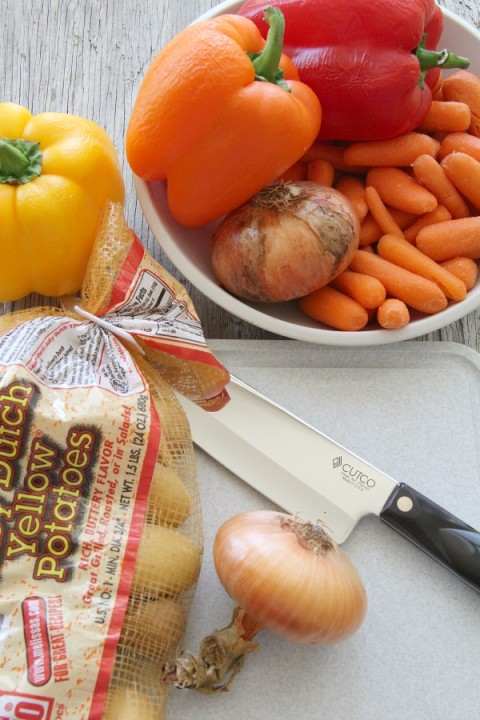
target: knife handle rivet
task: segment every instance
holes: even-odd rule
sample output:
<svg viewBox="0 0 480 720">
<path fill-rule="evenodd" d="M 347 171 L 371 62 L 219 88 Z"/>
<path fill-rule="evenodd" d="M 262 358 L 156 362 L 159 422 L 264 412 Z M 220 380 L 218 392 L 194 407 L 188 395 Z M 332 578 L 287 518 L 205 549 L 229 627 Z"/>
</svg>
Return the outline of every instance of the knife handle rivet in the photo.
<svg viewBox="0 0 480 720">
<path fill-rule="evenodd" d="M 411 498 L 407 496 L 402 496 L 397 499 L 397 507 L 400 511 L 405 512 L 410 512 L 413 506 L 413 502 Z"/>
</svg>

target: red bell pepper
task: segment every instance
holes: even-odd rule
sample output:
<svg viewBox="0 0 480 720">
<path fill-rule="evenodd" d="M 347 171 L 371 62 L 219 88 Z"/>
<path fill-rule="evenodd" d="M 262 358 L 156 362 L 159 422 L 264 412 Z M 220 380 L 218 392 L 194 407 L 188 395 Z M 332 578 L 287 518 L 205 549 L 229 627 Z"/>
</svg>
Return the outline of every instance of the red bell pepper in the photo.
<svg viewBox="0 0 480 720">
<path fill-rule="evenodd" d="M 393 137 L 414 129 L 422 120 L 431 105 L 433 87 L 440 72 L 439 68 L 468 67 L 469 61 L 446 51 L 434 52 L 443 30 L 443 12 L 434 0 L 278 0 L 274 3 L 284 13 L 286 26 L 283 51 L 294 61 L 302 81 L 314 90 L 322 105 L 323 117 L 319 138 L 334 140 L 367 140 Z M 267 29 L 262 19 L 265 0 L 246 0 L 238 12 L 254 21 L 263 34 Z"/>
</svg>

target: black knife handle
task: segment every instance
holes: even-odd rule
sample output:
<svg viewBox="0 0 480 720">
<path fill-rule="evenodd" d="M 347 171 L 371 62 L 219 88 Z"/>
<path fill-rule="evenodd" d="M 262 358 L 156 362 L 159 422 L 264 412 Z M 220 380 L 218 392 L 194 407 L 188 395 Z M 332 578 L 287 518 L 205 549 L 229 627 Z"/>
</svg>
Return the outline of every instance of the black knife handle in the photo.
<svg viewBox="0 0 480 720">
<path fill-rule="evenodd" d="M 390 497 L 380 514 L 381 519 L 452 571 L 476 590 L 480 592 L 480 533 L 429 499 L 406 484 L 400 484 Z"/>
</svg>

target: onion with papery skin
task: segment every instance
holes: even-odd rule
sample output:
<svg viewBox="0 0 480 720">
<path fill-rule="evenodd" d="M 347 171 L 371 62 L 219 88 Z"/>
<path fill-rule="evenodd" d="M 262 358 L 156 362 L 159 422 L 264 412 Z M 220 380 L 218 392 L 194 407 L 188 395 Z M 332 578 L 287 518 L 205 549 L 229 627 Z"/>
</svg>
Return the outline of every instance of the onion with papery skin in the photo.
<svg viewBox="0 0 480 720">
<path fill-rule="evenodd" d="M 288 514 L 271 511 L 244 512 L 227 520 L 219 529 L 214 541 L 214 563 L 220 580 L 228 593 L 238 604 L 231 624 L 204 639 L 199 656 L 190 655 L 164 667 L 164 679 L 180 687 L 193 687 L 204 692 L 226 690 L 243 663 L 243 656 L 259 647 L 252 640 L 260 630 L 265 629 L 293 642 L 307 644 L 335 643 L 346 639 L 359 629 L 365 617 L 367 606 L 366 592 L 360 576 L 348 557 L 334 542 L 321 526 L 303 522 Z"/>
<path fill-rule="evenodd" d="M 247 203 L 225 216 L 214 235 L 211 254 L 213 271 L 219 283 L 232 294 L 247 301 L 270 302 L 288 301 L 302 297 L 325 285 L 342 272 L 350 263 L 359 241 L 359 221 L 349 200 L 335 189 L 308 181 L 292 181 L 273 184 L 258 193 Z"/>
<path fill-rule="evenodd" d="M 366 609 L 366 592 L 358 574 L 348 557 L 333 541 L 321 526 L 302 522 L 287 514 L 265 511 L 241 513 L 224 523 L 217 533 L 214 544 L 214 558 L 216 570 L 220 580 L 231 597 L 261 626 L 291 641 L 310 644 L 339 642 L 354 633 L 363 621 Z"/>
</svg>

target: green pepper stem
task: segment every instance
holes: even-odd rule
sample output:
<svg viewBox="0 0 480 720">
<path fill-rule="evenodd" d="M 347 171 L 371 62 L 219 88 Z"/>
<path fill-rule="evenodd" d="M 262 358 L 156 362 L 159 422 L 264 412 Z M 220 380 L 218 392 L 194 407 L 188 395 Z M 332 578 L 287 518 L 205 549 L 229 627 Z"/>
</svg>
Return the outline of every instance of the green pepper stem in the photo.
<svg viewBox="0 0 480 720">
<path fill-rule="evenodd" d="M 285 82 L 283 76 L 283 71 L 279 68 L 283 47 L 285 27 L 285 21 L 284 16 L 279 8 L 269 6 L 264 9 L 263 19 L 268 23 L 269 27 L 264 48 L 260 53 L 248 53 L 253 63 L 255 71 L 255 79 L 279 85 L 285 90 L 290 91 L 288 86 Z"/>
<path fill-rule="evenodd" d="M 40 175 L 42 167 L 42 155 L 40 149 L 39 143 L 18 139 L 4 138 L 0 140 L 0 183 L 9 184 L 24 184 L 32 180 Z"/>
<path fill-rule="evenodd" d="M 269 27 L 265 45 L 261 53 L 257 56 L 253 62 L 257 76 L 262 78 L 269 82 L 275 82 L 275 75 L 278 68 L 282 52 L 284 36 L 285 24 L 283 13 L 277 8 L 269 6 L 264 9 L 264 20 L 268 23 Z"/>
<path fill-rule="evenodd" d="M 0 140 L 0 174 L 9 175 L 20 177 L 24 172 L 28 166 L 29 162 L 27 158 L 19 149 L 4 140 Z"/>
<path fill-rule="evenodd" d="M 439 51 L 433 51 L 420 47 L 416 51 L 416 55 L 419 60 L 422 71 L 438 67 L 447 69 L 456 68 L 469 68 L 470 62 L 466 57 L 458 56 L 446 49 Z"/>
<path fill-rule="evenodd" d="M 460 68 L 468 68 L 470 64 L 469 58 L 457 55 L 447 49 L 444 49 L 439 51 L 429 50 L 425 47 L 426 35 L 424 34 L 419 45 L 413 52 L 419 60 L 421 71 L 420 86 L 423 87 L 423 81 L 428 70 L 435 68 L 445 69 Z"/>
</svg>

